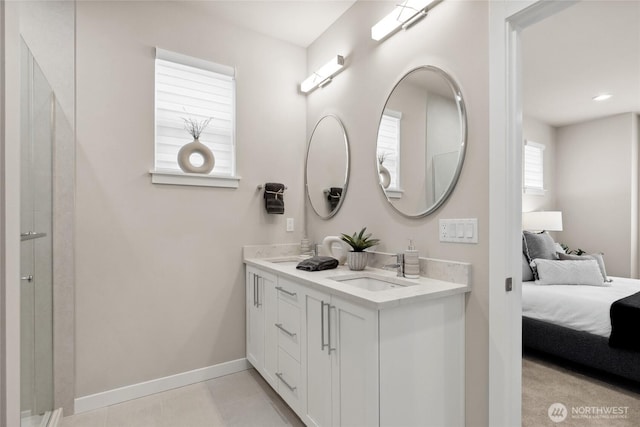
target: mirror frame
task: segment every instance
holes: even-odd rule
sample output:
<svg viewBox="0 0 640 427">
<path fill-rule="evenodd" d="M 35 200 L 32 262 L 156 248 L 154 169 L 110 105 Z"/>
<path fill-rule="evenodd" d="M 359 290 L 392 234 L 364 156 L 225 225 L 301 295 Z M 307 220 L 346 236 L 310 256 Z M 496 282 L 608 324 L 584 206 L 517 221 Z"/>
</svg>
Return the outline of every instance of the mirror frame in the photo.
<svg viewBox="0 0 640 427">
<path fill-rule="evenodd" d="M 376 176 L 379 187 L 389 205 L 397 212 L 407 218 L 422 218 L 433 213 L 444 204 L 454 190 L 460 175 L 465 159 L 468 135 L 467 134 L 467 119 L 466 108 L 463 96 L 459 86 L 452 76 L 444 70 L 438 67 L 431 65 L 422 65 L 414 68 L 406 72 L 395 84 L 387 97 L 380 114 L 376 136 L 378 133 L 383 115 L 386 107 L 391 97 L 396 89 L 408 76 L 417 71 L 422 70 L 435 72 L 441 76 L 447 83 L 457 98 L 460 111 L 461 132 L 460 151 L 458 161 L 454 175 L 446 190 L 443 194 L 436 202 L 423 212 L 416 214 L 409 214 L 402 211 L 393 204 L 391 198 L 386 194 L 386 190 L 380 181 L 378 163 L 377 152 L 378 142 L 376 137 L 375 164 Z"/>
<path fill-rule="evenodd" d="M 307 145 L 307 154 L 305 158 L 304 176 L 305 182 L 305 190 L 309 204 L 317 216 L 321 219 L 327 220 L 335 216 L 342 206 L 344 202 L 345 197 L 348 190 L 350 174 L 350 167 L 351 157 L 349 141 L 345 126 L 338 116 L 334 114 L 326 114 L 318 119 L 310 136 Z M 309 186 L 307 172 L 311 144 L 314 135 L 320 123 L 325 119 L 330 117 L 334 118 L 338 123 L 343 133 L 343 138 L 346 150 L 346 161 L 345 182 L 343 187 L 342 196 L 335 209 L 331 211 L 328 215 L 321 215 L 313 204 L 309 191 Z"/>
</svg>

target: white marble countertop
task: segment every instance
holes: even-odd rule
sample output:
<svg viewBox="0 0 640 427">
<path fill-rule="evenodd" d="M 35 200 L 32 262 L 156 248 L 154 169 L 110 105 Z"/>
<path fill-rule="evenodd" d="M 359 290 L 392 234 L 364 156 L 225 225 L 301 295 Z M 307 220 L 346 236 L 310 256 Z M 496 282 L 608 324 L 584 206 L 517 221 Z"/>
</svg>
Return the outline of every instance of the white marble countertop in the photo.
<svg viewBox="0 0 640 427">
<path fill-rule="evenodd" d="M 396 272 L 368 267 L 362 271 L 352 271 L 346 266 L 340 266 L 335 269 L 310 272 L 296 269 L 296 265 L 303 258 L 292 256 L 275 258 L 248 258 L 244 260 L 245 264 L 265 270 L 279 276 L 310 287 L 342 298 L 348 301 L 376 309 L 385 309 L 426 300 L 440 298 L 470 292 L 472 288 L 467 284 L 460 284 L 424 277 L 418 279 L 396 278 Z M 342 282 L 330 279 L 335 277 L 344 278 L 349 278 L 349 276 L 358 276 L 362 273 L 368 273 L 383 277 L 387 280 L 401 284 L 398 279 L 404 283 L 411 283 L 411 286 L 401 286 L 387 290 L 373 291 L 361 288 Z"/>
</svg>

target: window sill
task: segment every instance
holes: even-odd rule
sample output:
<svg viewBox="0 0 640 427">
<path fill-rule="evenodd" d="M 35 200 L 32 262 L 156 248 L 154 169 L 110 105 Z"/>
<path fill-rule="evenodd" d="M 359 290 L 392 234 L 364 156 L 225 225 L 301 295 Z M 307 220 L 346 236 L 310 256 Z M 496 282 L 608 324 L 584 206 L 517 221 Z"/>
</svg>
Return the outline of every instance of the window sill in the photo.
<svg viewBox="0 0 640 427">
<path fill-rule="evenodd" d="M 547 190 L 538 188 L 525 187 L 523 190 L 523 194 L 530 195 L 544 196 Z"/>
<path fill-rule="evenodd" d="M 389 199 L 398 199 L 402 198 L 404 191 L 404 190 L 397 188 L 387 188 L 386 190 L 385 188 L 385 193 Z"/>
<path fill-rule="evenodd" d="M 232 188 L 238 188 L 241 177 L 237 176 L 231 177 L 232 176 L 210 175 L 187 173 L 172 171 L 152 170 L 150 172 L 152 184 L 182 185 L 185 186 L 202 186 L 209 187 Z"/>
</svg>

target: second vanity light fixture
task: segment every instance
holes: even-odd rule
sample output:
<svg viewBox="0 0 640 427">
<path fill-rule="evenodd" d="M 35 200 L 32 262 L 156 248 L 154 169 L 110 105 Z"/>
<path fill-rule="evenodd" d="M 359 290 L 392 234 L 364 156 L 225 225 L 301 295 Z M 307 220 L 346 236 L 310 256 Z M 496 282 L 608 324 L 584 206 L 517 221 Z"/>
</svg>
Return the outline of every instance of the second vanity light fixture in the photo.
<svg viewBox="0 0 640 427">
<path fill-rule="evenodd" d="M 393 11 L 381 20 L 371 28 L 371 36 L 373 40 L 378 41 L 382 40 L 396 31 L 401 27 L 406 29 L 427 15 L 427 7 L 433 3 L 438 3 L 443 0 L 404 0 L 395 7 Z"/>
<path fill-rule="evenodd" d="M 301 92 L 306 93 L 310 92 L 318 87 L 322 87 L 329 83 L 334 76 L 341 72 L 344 67 L 344 57 L 340 55 L 337 55 L 301 83 L 300 88 Z"/>
</svg>

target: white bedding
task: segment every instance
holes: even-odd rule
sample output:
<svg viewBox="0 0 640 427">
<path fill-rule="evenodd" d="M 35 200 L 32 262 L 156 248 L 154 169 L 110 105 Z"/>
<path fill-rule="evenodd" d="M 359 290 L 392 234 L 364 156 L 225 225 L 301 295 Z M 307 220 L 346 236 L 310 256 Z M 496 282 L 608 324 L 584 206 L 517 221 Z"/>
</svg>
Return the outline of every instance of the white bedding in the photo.
<svg viewBox="0 0 640 427">
<path fill-rule="evenodd" d="M 614 281 L 607 287 L 576 285 L 537 285 L 533 282 L 524 282 L 522 288 L 522 314 L 527 317 L 545 321 L 573 329 L 587 332 L 608 338 L 611 332 L 610 307 L 613 302 L 619 299 L 624 298 L 640 291 L 640 280 L 626 278 L 610 277 Z"/>
</svg>

